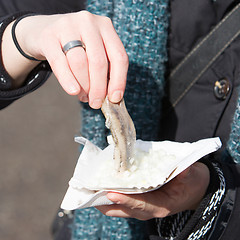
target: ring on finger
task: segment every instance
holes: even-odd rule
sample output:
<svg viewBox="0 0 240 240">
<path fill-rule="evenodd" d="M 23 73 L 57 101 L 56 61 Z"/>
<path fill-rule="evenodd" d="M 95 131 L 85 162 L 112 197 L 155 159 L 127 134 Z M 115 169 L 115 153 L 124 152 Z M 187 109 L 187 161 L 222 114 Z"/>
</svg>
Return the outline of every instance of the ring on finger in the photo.
<svg viewBox="0 0 240 240">
<path fill-rule="evenodd" d="M 82 47 L 86 52 L 86 48 L 85 45 L 82 41 L 78 40 L 74 40 L 67 42 L 63 47 L 62 49 L 65 55 L 66 55 L 69 50 L 76 47 Z"/>
</svg>

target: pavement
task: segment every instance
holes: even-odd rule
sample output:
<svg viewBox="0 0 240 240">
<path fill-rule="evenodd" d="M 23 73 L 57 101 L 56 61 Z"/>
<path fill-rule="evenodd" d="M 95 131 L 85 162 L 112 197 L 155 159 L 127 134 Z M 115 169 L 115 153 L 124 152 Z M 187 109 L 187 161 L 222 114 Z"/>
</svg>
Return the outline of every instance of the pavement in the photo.
<svg viewBox="0 0 240 240">
<path fill-rule="evenodd" d="M 51 240 L 50 227 L 59 206 L 63 198 L 68 186 L 68 182 L 72 175 L 77 160 L 79 155 L 78 150 L 78 144 L 74 142 L 74 136 L 78 134 L 80 126 L 80 106 L 76 97 L 67 95 L 60 86 L 53 75 L 41 88 L 19 100 L 0 112 L 0 211 L 0 240 Z"/>
</svg>

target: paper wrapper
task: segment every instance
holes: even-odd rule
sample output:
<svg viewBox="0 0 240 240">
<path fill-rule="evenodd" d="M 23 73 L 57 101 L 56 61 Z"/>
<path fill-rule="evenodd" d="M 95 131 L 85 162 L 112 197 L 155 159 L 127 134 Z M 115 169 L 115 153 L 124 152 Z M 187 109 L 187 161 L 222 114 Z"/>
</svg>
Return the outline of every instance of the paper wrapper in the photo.
<svg viewBox="0 0 240 240">
<path fill-rule="evenodd" d="M 215 151 L 221 147 L 221 142 L 219 138 L 211 138 L 205 139 L 192 143 L 185 142 L 183 143 L 167 141 L 156 142 L 137 140 L 135 145 L 136 153 L 141 152 L 147 155 L 151 152 L 158 153 L 162 152 L 163 158 L 159 158 L 154 162 L 154 166 L 149 166 L 145 162 L 139 175 L 134 176 L 134 173 L 120 175 L 115 171 L 113 166 L 110 166 L 110 170 L 105 167 L 114 163 L 113 157 L 114 145 L 110 142 L 109 146 L 102 150 L 86 139 L 82 137 L 76 137 L 75 141 L 85 146 L 84 147 L 79 157 L 73 176 L 69 182 L 69 186 L 61 205 L 61 208 L 67 210 L 72 210 L 80 208 L 84 208 L 102 205 L 113 204 L 106 196 L 107 192 L 112 191 L 130 194 L 143 193 L 157 189 L 172 179 L 195 162 L 206 155 Z"/>
</svg>

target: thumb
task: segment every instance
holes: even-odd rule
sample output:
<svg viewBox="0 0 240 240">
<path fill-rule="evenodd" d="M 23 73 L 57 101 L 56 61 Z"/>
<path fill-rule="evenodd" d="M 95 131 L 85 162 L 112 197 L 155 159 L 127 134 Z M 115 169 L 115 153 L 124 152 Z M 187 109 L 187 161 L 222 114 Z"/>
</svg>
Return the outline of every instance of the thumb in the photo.
<svg viewBox="0 0 240 240">
<path fill-rule="evenodd" d="M 191 166 L 187 168 L 177 176 L 177 180 L 182 183 L 186 183 L 185 182 L 189 181 L 192 171 L 192 164 Z"/>
</svg>

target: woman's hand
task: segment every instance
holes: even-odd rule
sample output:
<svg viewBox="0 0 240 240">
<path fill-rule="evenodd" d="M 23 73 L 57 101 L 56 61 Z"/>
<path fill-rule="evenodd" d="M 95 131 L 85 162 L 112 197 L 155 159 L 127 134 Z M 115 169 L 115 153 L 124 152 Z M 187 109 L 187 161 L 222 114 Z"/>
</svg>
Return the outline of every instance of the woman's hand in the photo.
<svg viewBox="0 0 240 240">
<path fill-rule="evenodd" d="M 168 183 L 159 189 L 154 191 L 142 194 L 127 195 L 118 193 L 111 192 L 107 194 L 108 198 L 116 204 L 111 205 L 95 207 L 104 214 L 108 216 L 128 218 L 135 218 L 141 220 L 147 220 L 153 218 L 161 218 L 186 210 L 195 210 L 204 196 L 209 184 L 210 178 L 209 171 L 206 165 L 199 163 L 195 163 Z"/>
<path fill-rule="evenodd" d="M 30 16 L 23 19 L 17 24 L 16 31 L 16 36 L 19 44 L 25 53 L 38 59 L 48 61 L 55 75 L 65 91 L 71 95 L 79 95 L 79 99 L 84 102 L 89 101 L 91 108 L 100 108 L 106 94 L 112 102 L 119 102 L 123 96 L 126 83 L 126 78 L 128 67 L 128 57 L 122 43 L 117 35 L 110 19 L 106 17 L 94 15 L 86 11 L 66 14 Z M 11 48 L 7 48 L 8 41 L 4 41 L 3 49 L 7 49 L 3 52 L 5 69 L 10 72 L 10 76 L 19 76 L 23 68 L 19 62 L 15 64 L 11 61 L 7 60 L 10 49 L 15 47 L 12 42 Z M 75 47 L 68 51 L 65 56 L 62 50 L 63 46 L 68 42 L 74 40 L 80 40 L 86 45 L 86 51 L 81 47 Z M 30 70 L 37 64 L 27 59 L 21 59 L 26 62 L 24 72 L 28 67 Z M 9 29 L 5 32 L 9 34 L 6 40 L 11 38 L 10 29 L 9 25 Z M 14 65 L 14 70 L 8 65 Z M 14 75 L 13 71 L 20 71 Z M 21 67 L 16 70 L 16 65 Z"/>
</svg>

